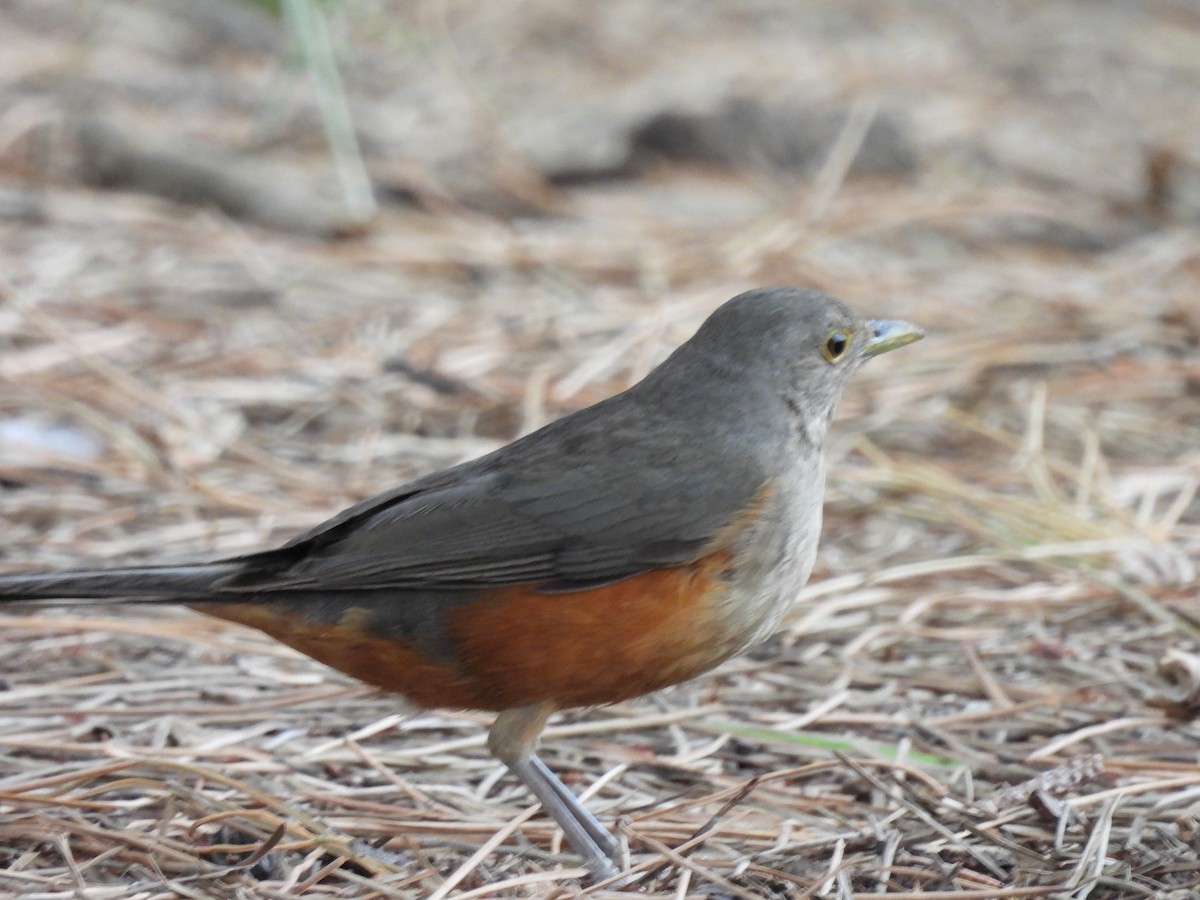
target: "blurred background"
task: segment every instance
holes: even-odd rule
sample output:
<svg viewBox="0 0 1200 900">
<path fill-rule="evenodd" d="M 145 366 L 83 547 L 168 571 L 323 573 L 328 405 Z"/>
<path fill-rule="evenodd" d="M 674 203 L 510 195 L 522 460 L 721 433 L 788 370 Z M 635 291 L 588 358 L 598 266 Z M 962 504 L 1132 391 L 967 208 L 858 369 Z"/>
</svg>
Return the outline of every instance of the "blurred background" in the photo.
<svg viewBox="0 0 1200 900">
<path fill-rule="evenodd" d="M 644 892 L 676 896 L 717 886 L 729 896 L 905 896 L 906 892 L 979 891 L 978 896 L 1192 896 L 1200 847 L 1200 654 L 1197 627 L 1200 503 L 1200 6 L 1183 0 L 1069 0 L 613 3 L 163 0 L 4 0 L 0 15 L 0 559 L 6 569 L 249 551 L 286 538 L 363 496 L 487 450 L 637 381 L 729 296 L 766 283 L 812 284 L 868 314 L 916 321 L 930 337 L 863 370 L 839 413 L 819 569 L 779 637 L 710 678 L 618 707 L 564 717 L 547 735 L 547 759 L 607 820 L 618 814 Z M 484 716 L 418 715 L 257 635 L 177 610 L 137 610 L 109 616 L 45 613 L 0 619 L 0 884 L 6 892 L 92 888 L 98 896 L 274 896 L 290 890 L 353 896 L 543 895 L 579 883 L 548 819 L 525 820 L 485 859 L 471 854 L 529 805 L 482 747 Z M 685 867 L 663 856 L 711 824 Z M 391 857 L 363 859 L 356 840 L 387 847 Z"/>
</svg>

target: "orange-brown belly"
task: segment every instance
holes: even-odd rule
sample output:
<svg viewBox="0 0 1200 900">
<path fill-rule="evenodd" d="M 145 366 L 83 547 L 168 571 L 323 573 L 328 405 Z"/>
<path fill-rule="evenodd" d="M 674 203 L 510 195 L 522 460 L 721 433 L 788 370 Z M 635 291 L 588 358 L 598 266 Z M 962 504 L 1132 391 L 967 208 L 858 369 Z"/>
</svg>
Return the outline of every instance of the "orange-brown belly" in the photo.
<svg viewBox="0 0 1200 900">
<path fill-rule="evenodd" d="M 575 592 L 541 593 L 535 587 L 519 586 L 483 592 L 476 598 L 448 609 L 443 623 L 452 652 L 444 657 L 422 652 L 402 639 L 372 633 L 370 611 L 356 606 L 334 623 L 318 621 L 284 600 L 196 606 L 200 612 L 255 627 L 317 660 L 371 684 L 394 691 L 423 706 L 500 710 L 547 701 L 559 707 L 596 705 L 621 700 L 688 679 L 720 663 L 738 647 L 723 637 L 717 613 L 730 560 L 721 552 L 688 565 L 638 575 L 604 587 Z"/>
</svg>

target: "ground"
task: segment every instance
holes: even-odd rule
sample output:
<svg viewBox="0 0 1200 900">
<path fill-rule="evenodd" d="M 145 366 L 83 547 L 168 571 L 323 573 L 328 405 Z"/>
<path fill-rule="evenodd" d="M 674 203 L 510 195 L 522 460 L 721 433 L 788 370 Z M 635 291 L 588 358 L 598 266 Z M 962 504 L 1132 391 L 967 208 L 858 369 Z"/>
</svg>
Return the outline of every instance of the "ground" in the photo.
<svg viewBox="0 0 1200 900">
<path fill-rule="evenodd" d="M 777 637 L 710 676 L 648 698 L 556 718 L 545 736 L 544 757 L 624 841 L 632 884 L 589 887 L 553 826 L 483 747 L 487 716 L 414 711 L 247 630 L 172 608 L 33 610 L 0 617 L 0 891 L 40 897 L 539 896 L 930 897 L 1192 897 L 1200 888 L 1200 609 L 1200 10 L 1185 1 L 808 2 L 406 3 L 292 3 L 284 19 L 267 4 L 15 0 L 0 7 L 0 561 L 4 570 L 236 553 L 277 543 L 365 495 L 481 452 L 633 383 L 733 293 L 772 282 L 813 284 L 871 315 L 908 319 L 928 329 L 927 340 L 874 362 L 856 379 L 835 423 L 825 532 L 817 570 Z"/>
</svg>

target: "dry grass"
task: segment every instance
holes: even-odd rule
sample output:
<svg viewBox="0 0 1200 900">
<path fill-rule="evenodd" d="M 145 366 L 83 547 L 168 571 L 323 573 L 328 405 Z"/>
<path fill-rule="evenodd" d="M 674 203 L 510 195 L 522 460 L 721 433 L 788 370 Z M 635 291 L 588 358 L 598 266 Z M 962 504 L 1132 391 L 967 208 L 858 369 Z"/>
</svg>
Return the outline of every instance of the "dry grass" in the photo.
<svg viewBox="0 0 1200 900">
<path fill-rule="evenodd" d="M 1168 70 L 1186 104 L 1156 93 L 1157 111 L 1105 95 L 1110 143 L 1079 150 L 1078 171 L 1058 179 L 983 161 L 990 139 L 1053 117 L 1058 94 L 997 94 L 994 80 L 1024 44 L 962 49 L 970 24 L 890 13 L 881 26 L 916 46 L 916 66 L 883 52 L 869 29 L 841 33 L 797 74 L 847 97 L 885 85 L 912 95 L 924 166 L 914 180 L 847 181 L 836 157 L 813 183 L 667 168 L 644 180 L 574 188 L 561 196 L 571 217 L 509 223 L 451 206 L 428 213 L 390 206 L 370 235 L 332 245 L 255 230 L 154 199 L 37 181 L 42 220 L 1 220 L 0 425 L 36 435 L 57 424 L 74 443 L 58 456 L 0 439 L 5 568 L 232 553 L 276 542 L 365 494 L 475 454 L 634 381 L 728 296 L 755 283 L 804 282 L 830 289 L 863 310 L 921 322 L 930 339 L 864 370 L 839 418 L 819 571 L 774 640 L 709 677 L 633 703 L 561 716 L 546 733 L 545 757 L 603 818 L 617 820 L 637 889 L 651 896 L 930 898 L 1193 896 L 1200 887 L 1200 621 L 1196 608 L 1200 540 L 1200 277 L 1193 221 L 1130 208 L 1125 130 L 1156 141 L 1141 117 L 1171 118 L 1182 147 L 1197 128 L 1196 68 Z M 256 634 L 179 610 L 58 611 L 0 617 L 0 892 L 33 897 L 606 896 L 615 886 L 587 888 L 555 829 L 484 749 L 486 716 L 415 713 Z M 450 21 L 396 18 L 478 105 L 477 31 L 517 58 L 539 16 L 566 28 L 542 3 Z M 1150 80 L 1172 43 L 1113 45 L 1109 20 L 1076 15 L 1103 49 L 1077 47 L 1069 61 Z M 40 31 L 49 53 L 5 56 L 13 85 L 71 64 L 78 34 Z M 56 108 L 37 92 L 2 115 L 4 173 L 29 176 L 11 144 Z M 1138 28 L 1196 43 L 1200 24 L 1169 4 L 1149 4 Z M 362 63 L 385 67 L 406 45 L 388 30 L 362 36 Z M 131 70 L 181 78 L 172 62 L 143 49 L 120 59 Z M 216 135 L 252 127 L 215 101 L 203 126 Z M 691 37 L 700 46 L 742 46 L 716 22 Z M 27 22 L 0 16 L 6 46 L 25 46 Z M 1077 230 L 1101 236 L 1103 247 L 1072 246 Z M 624 60 L 630 71 L 657 64 L 651 54 Z M 1088 177 L 1109 166 L 1111 195 Z M 240 60 L 261 75 L 271 55 Z M 784 63 L 764 52 L 768 81 Z M 613 23 L 639 8 L 614 4 Z M 613 24 L 608 40 L 634 40 Z"/>
</svg>

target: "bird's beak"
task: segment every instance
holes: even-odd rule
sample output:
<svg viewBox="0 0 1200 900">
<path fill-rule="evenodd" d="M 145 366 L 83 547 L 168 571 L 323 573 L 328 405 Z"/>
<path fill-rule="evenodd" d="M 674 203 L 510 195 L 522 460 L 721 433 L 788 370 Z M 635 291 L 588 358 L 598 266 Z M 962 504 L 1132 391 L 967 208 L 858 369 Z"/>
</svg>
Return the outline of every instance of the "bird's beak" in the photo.
<svg viewBox="0 0 1200 900">
<path fill-rule="evenodd" d="M 926 333 L 920 328 L 907 322 L 896 320 L 867 320 L 867 325 L 872 335 L 863 349 L 864 356 L 871 357 L 879 355 L 917 341 L 923 338 Z"/>
</svg>

